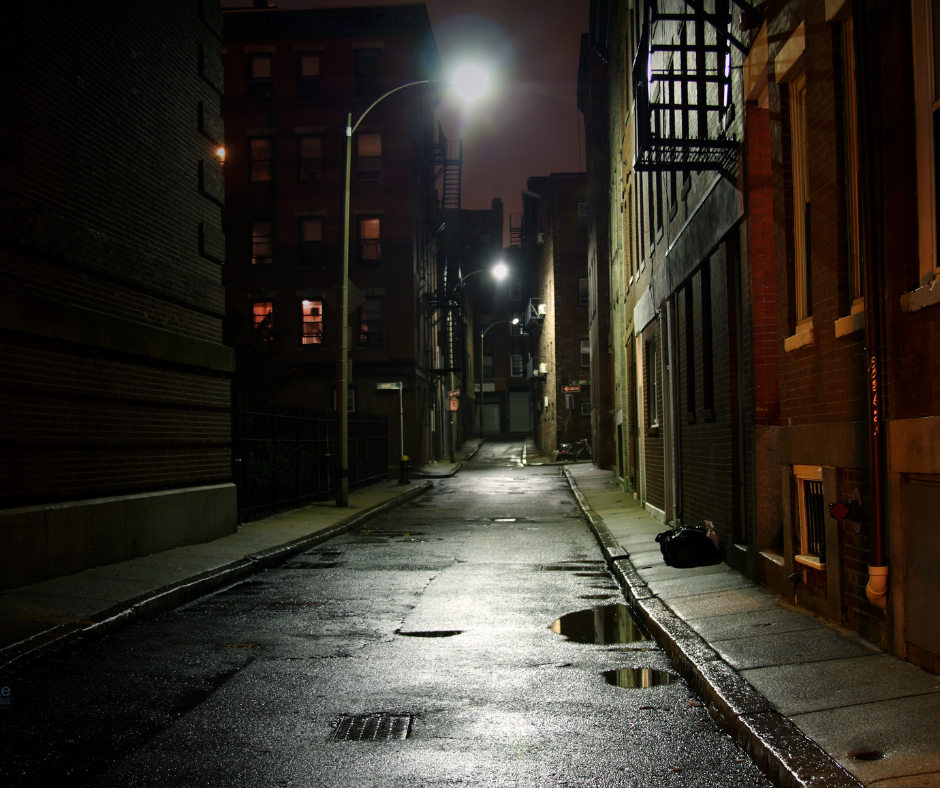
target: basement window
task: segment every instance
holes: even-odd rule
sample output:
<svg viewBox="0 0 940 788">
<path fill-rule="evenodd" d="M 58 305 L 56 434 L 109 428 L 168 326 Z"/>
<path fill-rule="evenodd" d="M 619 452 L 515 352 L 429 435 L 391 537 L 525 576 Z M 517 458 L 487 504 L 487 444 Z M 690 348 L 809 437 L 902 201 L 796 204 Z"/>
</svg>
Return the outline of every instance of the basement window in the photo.
<svg viewBox="0 0 940 788">
<path fill-rule="evenodd" d="M 826 557 L 825 532 L 825 513 L 822 474 L 822 468 L 817 466 L 792 466 L 797 483 L 797 513 L 799 520 L 799 554 L 793 558 L 798 563 L 819 570 L 825 569 Z"/>
</svg>

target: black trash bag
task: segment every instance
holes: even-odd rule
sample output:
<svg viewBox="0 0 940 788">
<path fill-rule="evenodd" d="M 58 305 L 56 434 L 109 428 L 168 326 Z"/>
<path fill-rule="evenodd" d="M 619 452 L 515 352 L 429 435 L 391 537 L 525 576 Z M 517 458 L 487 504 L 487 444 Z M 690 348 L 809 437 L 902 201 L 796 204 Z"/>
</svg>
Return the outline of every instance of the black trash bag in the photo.
<svg viewBox="0 0 940 788">
<path fill-rule="evenodd" d="M 655 537 L 660 546 L 664 561 L 667 565 L 677 568 L 690 568 L 717 564 L 722 561 L 721 553 L 716 544 L 718 538 L 712 538 L 710 534 L 694 527 L 683 525 L 677 529 L 664 531 Z"/>
</svg>

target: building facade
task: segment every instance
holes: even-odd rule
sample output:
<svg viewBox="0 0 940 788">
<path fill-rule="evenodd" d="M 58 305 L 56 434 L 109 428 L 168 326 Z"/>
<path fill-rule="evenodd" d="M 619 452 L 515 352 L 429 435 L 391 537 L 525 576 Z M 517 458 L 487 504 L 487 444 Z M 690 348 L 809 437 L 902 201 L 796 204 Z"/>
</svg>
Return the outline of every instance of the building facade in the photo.
<svg viewBox="0 0 940 788">
<path fill-rule="evenodd" d="M 224 196 L 217 148 L 221 145 L 221 17 L 218 4 L 172 1 L 159 6 L 125 5 L 101 15 L 69 3 L 22 4 L 5 10 L 0 60 L 5 86 L 0 121 L 0 273 L 4 303 L 0 336 L 6 412 L 0 456 L 0 587 L 10 588 L 228 534 L 236 529 L 236 499 L 231 470 L 229 395 L 233 356 L 222 344 L 224 240 L 221 225 Z"/>
<path fill-rule="evenodd" d="M 225 157 L 229 262 L 225 270 L 229 309 L 244 325 L 259 324 L 284 350 L 285 364 L 296 370 L 295 381 L 273 395 L 284 404 L 333 410 L 340 335 L 338 297 L 342 268 L 342 207 L 346 112 L 354 122 L 383 93 L 410 82 L 441 79 L 440 61 L 424 4 L 364 9 L 293 11 L 242 9 L 225 12 Z M 445 163 L 447 143 L 433 119 L 441 88 L 422 84 L 394 93 L 372 109 L 352 137 L 349 255 L 351 373 L 347 406 L 352 410 L 389 415 L 389 460 L 397 464 L 401 443 L 413 462 L 424 463 L 441 452 L 441 386 L 445 363 L 440 325 L 433 322 L 427 301 L 442 285 L 433 242 L 440 204 L 435 182 L 436 165 Z M 400 436 L 398 392 L 377 389 L 378 383 L 403 383 L 404 431 Z"/>
</svg>

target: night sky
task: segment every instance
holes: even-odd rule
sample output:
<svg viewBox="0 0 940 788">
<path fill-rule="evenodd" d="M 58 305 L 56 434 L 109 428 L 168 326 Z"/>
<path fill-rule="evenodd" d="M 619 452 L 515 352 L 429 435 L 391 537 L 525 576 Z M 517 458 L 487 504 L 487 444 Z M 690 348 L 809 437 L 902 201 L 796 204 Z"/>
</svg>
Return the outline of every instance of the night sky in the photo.
<svg viewBox="0 0 940 788">
<path fill-rule="evenodd" d="M 464 139 L 464 161 L 462 207 L 472 209 L 489 208 L 492 198 L 500 197 L 505 204 L 504 243 L 508 244 L 509 214 L 521 212 L 521 192 L 528 176 L 584 170 L 584 134 L 582 120 L 576 105 L 577 72 L 581 34 L 587 31 L 589 0 L 426 0 L 446 77 L 462 62 L 475 61 L 492 70 L 491 94 L 472 105 L 463 106 L 457 97 L 446 97 L 437 114 L 449 139 Z M 354 7 L 405 4 L 386 0 L 275 0 L 279 9 Z M 251 5 L 228 0 L 222 6 Z"/>
</svg>

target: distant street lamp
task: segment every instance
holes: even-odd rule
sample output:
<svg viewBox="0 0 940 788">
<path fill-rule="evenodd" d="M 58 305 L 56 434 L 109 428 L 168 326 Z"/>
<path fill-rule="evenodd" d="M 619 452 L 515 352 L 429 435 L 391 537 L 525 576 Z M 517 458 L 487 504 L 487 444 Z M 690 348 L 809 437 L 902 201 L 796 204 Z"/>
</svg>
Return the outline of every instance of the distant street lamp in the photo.
<svg viewBox="0 0 940 788">
<path fill-rule="evenodd" d="M 352 114 L 347 112 L 345 135 L 345 165 L 343 207 L 343 265 L 339 299 L 340 313 L 340 347 L 337 360 L 336 407 L 337 411 L 339 455 L 336 505 L 342 507 L 348 506 L 348 435 L 347 374 L 349 343 L 348 306 L 349 242 L 351 164 L 352 137 L 356 130 L 371 110 L 385 98 L 408 87 L 432 83 L 438 80 L 423 79 L 403 84 L 385 93 L 369 105 L 356 122 L 352 124 Z M 453 82 L 449 83 L 464 100 L 472 101 L 482 96 L 487 89 L 487 73 L 477 66 L 463 66 L 455 72 Z"/>
<path fill-rule="evenodd" d="M 508 320 L 498 321 L 493 323 L 481 332 L 480 373 L 480 404 L 479 408 L 480 414 L 479 433 L 479 437 L 483 438 L 483 360 L 484 338 L 487 332 L 497 325 L 506 323 L 510 323 L 514 326 L 519 324 L 519 318 L 514 318 L 510 321 Z"/>
</svg>

